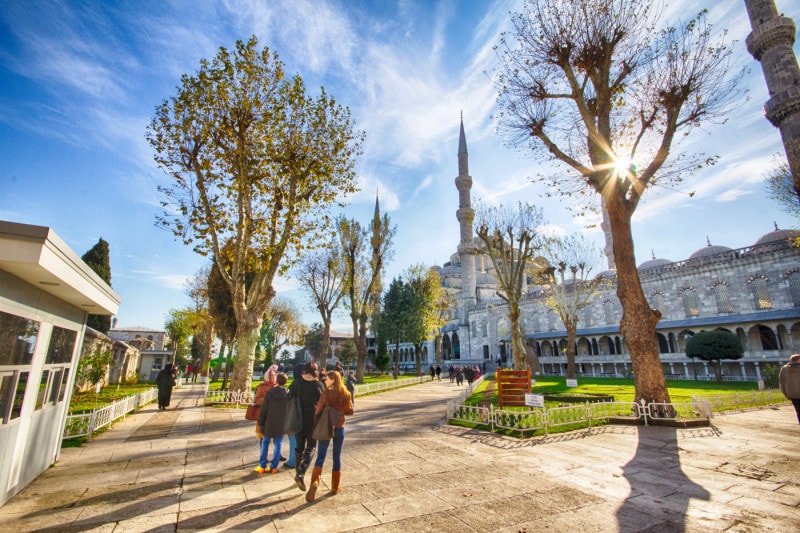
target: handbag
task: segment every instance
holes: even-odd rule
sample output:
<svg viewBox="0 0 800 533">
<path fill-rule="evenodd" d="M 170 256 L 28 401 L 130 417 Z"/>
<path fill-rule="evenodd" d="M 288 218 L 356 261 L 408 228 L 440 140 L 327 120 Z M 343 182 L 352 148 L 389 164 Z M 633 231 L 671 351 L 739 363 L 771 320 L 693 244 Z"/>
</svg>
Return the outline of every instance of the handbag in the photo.
<svg viewBox="0 0 800 533">
<path fill-rule="evenodd" d="M 246 409 L 245 418 L 246 420 L 257 421 L 260 413 L 260 406 L 253 404 L 249 404 Z"/>
<path fill-rule="evenodd" d="M 299 432 L 302 428 L 303 423 L 302 416 L 302 410 L 300 402 L 299 394 L 295 394 L 294 397 L 290 397 L 287 407 L 287 412 L 284 427 L 284 433 L 291 436 Z"/>
<path fill-rule="evenodd" d="M 316 419 L 312 433 L 312 438 L 315 440 L 328 440 L 332 439 L 334 432 L 334 426 L 340 415 L 339 411 L 327 404 Z"/>
</svg>

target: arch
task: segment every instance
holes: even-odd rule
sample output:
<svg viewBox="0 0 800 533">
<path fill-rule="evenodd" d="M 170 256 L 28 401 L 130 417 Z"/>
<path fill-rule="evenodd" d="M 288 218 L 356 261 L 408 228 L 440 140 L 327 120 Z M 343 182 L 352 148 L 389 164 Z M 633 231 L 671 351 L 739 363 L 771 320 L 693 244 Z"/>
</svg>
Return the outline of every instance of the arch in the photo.
<svg viewBox="0 0 800 533">
<path fill-rule="evenodd" d="M 499 317 L 496 322 L 496 332 L 498 340 L 509 338 L 511 333 L 510 328 L 510 320 L 506 317 Z"/>
<path fill-rule="evenodd" d="M 794 307 L 800 307 L 800 269 L 793 269 L 784 274 L 785 277 L 789 286 L 789 290 L 792 303 Z"/>
<path fill-rule="evenodd" d="M 750 337 L 751 346 L 760 346 L 760 349 L 764 351 L 778 350 L 779 346 L 777 337 L 772 329 L 762 324 L 755 324 L 750 330 L 749 339 Z"/>
<path fill-rule="evenodd" d="M 423 362 L 427 362 L 429 357 L 429 354 L 428 347 L 424 345 L 421 351 L 421 359 Z"/>
<path fill-rule="evenodd" d="M 577 342 L 577 348 L 576 353 L 579 355 L 591 355 L 591 343 L 585 338 L 580 338 Z"/>
<path fill-rule="evenodd" d="M 591 342 L 592 348 L 592 355 L 600 355 L 600 352 L 597 340 L 596 338 L 593 338 Z"/>
<path fill-rule="evenodd" d="M 668 334 L 668 338 L 670 353 L 676 353 L 680 350 L 677 349 L 678 343 L 675 335 L 672 331 Z"/>
<path fill-rule="evenodd" d="M 452 349 L 450 337 L 447 333 L 442 338 L 442 355 L 443 359 L 447 360 L 452 359 Z"/>
<path fill-rule="evenodd" d="M 611 338 L 607 336 L 602 336 L 599 341 L 600 355 L 616 355 L 616 348 L 614 343 Z"/>
<path fill-rule="evenodd" d="M 681 289 L 680 294 L 684 311 L 686 317 L 695 317 L 699 315 L 699 304 L 696 291 L 691 287 L 685 287 Z"/>
<path fill-rule="evenodd" d="M 552 346 L 549 341 L 544 341 L 541 346 L 542 356 L 545 357 L 550 357 L 554 356 Z"/>
<path fill-rule="evenodd" d="M 720 314 L 733 313 L 734 309 L 730 295 L 730 290 L 727 282 L 723 281 L 719 281 L 712 284 L 717 311 Z"/>
<path fill-rule="evenodd" d="M 750 285 L 755 307 L 756 310 L 772 309 L 773 306 L 767 285 L 768 278 L 765 275 L 757 274 L 752 276 L 747 280 Z"/>
<path fill-rule="evenodd" d="M 669 343 L 666 337 L 661 333 L 656 333 L 659 346 L 659 352 L 662 354 L 671 353 L 670 350 Z"/>
<path fill-rule="evenodd" d="M 455 333 L 454 332 L 452 341 L 453 349 L 453 358 L 456 359 L 460 359 L 460 341 L 457 333 Z"/>
<path fill-rule="evenodd" d="M 566 339 L 563 339 L 559 341 L 558 346 L 558 353 L 561 354 L 566 355 L 567 349 L 568 347 L 568 343 Z"/>
</svg>

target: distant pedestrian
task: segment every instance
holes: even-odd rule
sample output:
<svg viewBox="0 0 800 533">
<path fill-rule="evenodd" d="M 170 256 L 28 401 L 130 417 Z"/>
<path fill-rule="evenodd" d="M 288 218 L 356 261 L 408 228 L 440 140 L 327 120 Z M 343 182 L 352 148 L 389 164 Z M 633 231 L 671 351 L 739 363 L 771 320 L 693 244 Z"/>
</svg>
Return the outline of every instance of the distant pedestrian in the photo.
<svg viewBox="0 0 800 533">
<path fill-rule="evenodd" d="M 281 458 L 281 449 L 284 432 L 284 426 L 286 419 L 288 400 L 288 392 L 285 387 L 288 378 L 283 372 L 276 375 L 276 385 L 270 388 L 264 397 L 259 414 L 258 422 L 261 429 L 262 437 L 259 465 L 255 470 L 260 475 L 266 472 L 269 444 L 271 440 L 273 444 L 273 455 L 270 467 L 270 472 L 276 475 L 278 465 Z"/>
<path fill-rule="evenodd" d="M 354 371 L 350 370 L 347 376 L 346 383 L 346 387 L 348 391 L 351 395 L 351 401 L 354 403 L 356 379 L 354 376 Z"/>
<path fill-rule="evenodd" d="M 441 374 L 442 370 L 440 365 L 437 364 L 436 367 L 435 372 L 437 380 L 437 381 L 441 381 Z"/>
<path fill-rule="evenodd" d="M 467 381 L 468 385 L 472 386 L 472 384 L 475 379 L 475 372 L 473 367 L 469 365 L 468 365 L 463 369 L 463 374 Z"/>
<path fill-rule="evenodd" d="M 453 383 L 455 378 L 455 371 L 453 365 L 448 365 L 448 371 L 450 382 Z"/>
<path fill-rule="evenodd" d="M 433 365 L 430 365 L 429 372 L 431 379 L 431 381 L 434 381 L 435 375 L 435 369 Z"/>
<path fill-rule="evenodd" d="M 337 360 L 335 364 L 335 366 L 334 370 L 338 372 L 339 372 L 340 376 L 343 377 L 344 377 L 344 370 L 342 365 L 340 361 Z"/>
<path fill-rule="evenodd" d="M 172 364 L 167 363 L 164 367 L 158 374 L 156 378 L 156 383 L 158 390 L 158 404 L 159 410 L 164 410 L 170 405 L 172 389 L 176 385 L 176 381 L 173 372 Z"/>
<path fill-rule="evenodd" d="M 340 492 L 341 471 L 341 454 L 345 436 L 345 415 L 353 415 L 352 398 L 342 382 L 341 375 L 336 372 L 328 372 L 326 380 L 326 385 L 315 410 L 315 415 L 321 414 L 325 406 L 329 406 L 337 410 L 340 414 L 334 425 L 334 434 L 331 440 L 322 440 L 318 442 L 318 453 L 312 473 L 312 477 L 305 501 L 310 502 L 314 500 L 330 442 L 333 441 L 333 461 L 330 494 L 334 495 Z"/>
<path fill-rule="evenodd" d="M 277 371 L 277 365 L 272 365 L 267 371 L 264 381 L 257 386 L 255 391 L 253 403 L 256 406 L 260 408 L 266 395 L 270 389 L 277 385 L 276 379 Z M 259 439 L 259 446 L 262 444 L 260 440 L 264 437 L 261 432 L 261 426 L 264 425 L 256 421 L 255 429 L 257 438 Z"/>
<path fill-rule="evenodd" d="M 779 375 L 780 389 L 784 396 L 791 401 L 795 409 L 799 424 L 800 422 L 800 354 L 794 354 L 790 356 L 790 361 L 781 368 Z"/>
<path fill-rule="evenodd" d="M 456 366 L 455 369 L 455 374 L 456 384 L 460 387 L 463 383 L 464 375 L 463 370 L 460 366 Z"/>
</svg>

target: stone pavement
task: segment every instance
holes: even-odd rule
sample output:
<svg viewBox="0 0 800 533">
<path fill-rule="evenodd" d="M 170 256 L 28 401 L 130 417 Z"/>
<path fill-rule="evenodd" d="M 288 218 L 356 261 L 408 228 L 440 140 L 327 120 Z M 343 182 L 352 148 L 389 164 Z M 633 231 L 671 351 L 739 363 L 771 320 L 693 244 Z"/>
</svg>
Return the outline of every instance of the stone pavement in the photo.
<svg viewBox="0 0 800 533">
<path fill-rule="evenodd" d="M 243 419 L 243 410 L 204 407 L 200 386 L 176 389 L 171 410 L 159 412 L 154 403 L 131 415 L 81 448 L 64 449 L 58 462 L 0 509 L 0 531 L 59 531 L 140 532 L 181 531 L 393 532 L 398 531 L 518 532 L 726 532 L 800 531 L 800 426 L 789 403 L 776 408 L 715 417 L 711 428 L 685 429 L 615 426 L 524 440 L 444 425 L 446 399 L 456 396 L 458 388 L 445 380 L 355 399 L 356 414 L 348 420 L 343 459 L 342 494 L 328 497 L 331 457 L 326 460 L 318 499 L 309 505 L 295 485 L 290 471 L 261 475 L 253 473 L 258 454 L 253 423 Z"/>
</svg>

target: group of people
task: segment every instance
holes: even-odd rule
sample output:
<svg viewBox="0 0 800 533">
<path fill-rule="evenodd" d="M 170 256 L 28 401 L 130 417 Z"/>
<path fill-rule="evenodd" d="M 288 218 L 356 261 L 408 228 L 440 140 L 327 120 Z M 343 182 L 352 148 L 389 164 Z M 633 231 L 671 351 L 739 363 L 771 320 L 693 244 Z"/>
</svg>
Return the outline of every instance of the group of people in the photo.
<svg viewBox="0 0 800 533">
<path fill-rule="evenodd" d="M 254 403 L 260 405 L 259 416 L 256 425 L 256 434 L 261 443 L 259 461 L 255 471 L 260 474 L 266 473 L 269 445 L 273 444 L 273 454 L 269 470 L 273 474 L 278 472 L 279 464 L 289 401 L 299 398 L 302 423 L 300 430 L 290 437 L 290 455 L 285 464 L 288 468 L 295 468 L 295 482 L 298 488 L 306 493 L 306 500 L 311 503 L 315 498 L 323 467 L 331 441 L 333 441 L 333 465 L 330 494 L 338 494 L 341 489 L 341 456 L 345 434 L 345 417 L 354 414 L 353 403 L 355 384 L 354 374 L 350 371 L 345 381 L 344 370 L 338 362 L 336 368 L 330 371 L 320 370 L 315 362 L 297 364 L 293 370 L 293 382 L 289 388 L 284 387 L 289 380 L 284 372 L 277 372 L 277 366 L 270 367 L 263 383 L 257 386 Z M 315 422 L 327 405 L 333 408 L 340 414 L 334 424 L 334 432 L 331 440 L 315 440 L 312 435 Z M 305 481 L 305 475 L 317 451 L 310 482 L 307 487 Z"/>
<path fill-rule="evenodd" d="M 435 378 L 436 379 L 441 382 L 441 366 L 437 364 L 435 367 L 431 364 L 429 371 L 431 378 L 432 382 Z"/>
<path fill-rule="evenodd" d="M 454 380 L 458 386 L 462 385 L 465 379 L 470 386 L 471 384 L 481 376 L 481 370 L 477 365 L 455 366 L 448 366 L 448 372 L 451 384 Z"/>
</svg>

